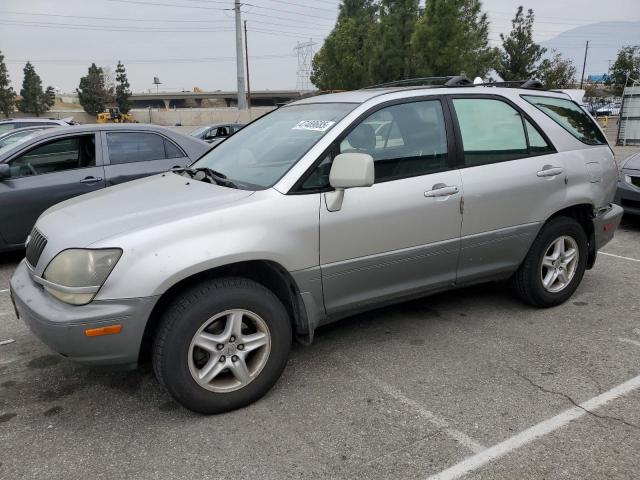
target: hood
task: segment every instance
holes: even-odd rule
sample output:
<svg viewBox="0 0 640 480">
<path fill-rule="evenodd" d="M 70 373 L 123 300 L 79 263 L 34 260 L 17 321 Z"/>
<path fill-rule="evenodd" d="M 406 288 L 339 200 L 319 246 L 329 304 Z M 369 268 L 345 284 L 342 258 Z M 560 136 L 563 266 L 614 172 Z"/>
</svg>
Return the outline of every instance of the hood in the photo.
<svg viewBox="0 0 640 480">
<path fill-rule="evenodd" d="M 636 153 L 628 157 L 624 160 L 623 161 L 621 167 L 623 169 L 640 170 L 640 153 Z"/>
<path fill-rule="evenodd" d="M 64 201 L 45 211 L 38 220 L 37 227 L 49 240 L 61 245 L 84 247 L 108 237 L 201 214 L 250 196 L 255 192 L 228 188 L 190 179 L 174 173 L 165 173 L 121 184 Z"/>
</svg>

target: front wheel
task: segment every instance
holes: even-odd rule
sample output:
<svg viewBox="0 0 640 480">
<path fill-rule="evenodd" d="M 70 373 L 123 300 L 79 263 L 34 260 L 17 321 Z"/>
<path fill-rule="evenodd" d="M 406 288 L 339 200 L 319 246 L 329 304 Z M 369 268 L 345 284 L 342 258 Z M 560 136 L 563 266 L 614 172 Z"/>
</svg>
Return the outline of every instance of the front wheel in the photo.
<svg viewBox="0 0 640 480">
<path fill-rule="evenodd" d="M 155 338 L 153 348 L 153 367 L 157 378 L 180 404 L 194 411 L 207 414 L 224 412 L 245 406 L 260 398 L 275 384 L 286 364 L 292 338 L 291 325 L 285 308 L 275 295 L 263 286 L 250 280 L 237 278 L 227 278 L 202 283 L 180 295 L 165 312 Z"/>
<path fill-rule="evenodd" d="M 586 269 L 588 248 L 586 235 L 582 226 L 572 218 L 564 217 L 558 217 L 545 224 L 532 245 L 524 261 L 512 278 L 514 289 L 518 296 L 525 302 L 537 307 L 551 307 L 565 302 L 575 291 L 579 285 Z"/>
</svg>

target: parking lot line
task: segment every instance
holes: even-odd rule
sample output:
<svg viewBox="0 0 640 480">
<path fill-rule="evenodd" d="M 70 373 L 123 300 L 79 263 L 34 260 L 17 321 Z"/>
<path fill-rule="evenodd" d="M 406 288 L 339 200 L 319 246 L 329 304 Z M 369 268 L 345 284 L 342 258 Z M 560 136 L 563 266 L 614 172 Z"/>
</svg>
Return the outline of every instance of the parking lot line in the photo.
<svg viewBox="0 0 640 480">
<path fill-rule="evenodd" d="M 624 338 L 621 337 L 617 339 L 621 342 L 629 343 L 640 347 L 640 341 L 637 341 L 632 339 Z"/>
<path fill-rule="evenodd" d="M 626 260 L 637 262 L 640 262 L 640 259 L 637 259 L 629 257 L 617 255 L 605 252 L 597 252 L 600 254 Z"/>
<path fill-rule="evenodd" d="M 438 428 L 460 444 L 475 453 L 483 451 L 487 448 L 477 442 L 464 433 L 450 426 L 447 421 L 428 410 L 418 402 L 412 399 L 407 397 L 399 390 L 375 376 L 366 370 L 355 365 L 351 362 L 346 363 L 360 375 L 368 379 L 370 383 L 374 384 L 385 393 L 401 403 L 405 404 L 415 410 L 419 415 L 430 423 Z"/>
<path fill-rule="evenodd" d="M 635 390 L 640 388 L 640 375 L 623 383 L 604 393 L 584 402 L 578 406 L 568 409 L 552 418 L 537 424 L 515 435 L 448 468 L 437 474 L 431 476 L 426 480 L 452 480 L 457 479 L 521 447 L 558 429 L 596 409 L 601 407 L 610 402 Z"/>
<path fill-rule="evenodd" d="M 0 293 L 5 293 L 9 292 L 9 289 L 2 289 L 1 288 Z"/>
</svg>

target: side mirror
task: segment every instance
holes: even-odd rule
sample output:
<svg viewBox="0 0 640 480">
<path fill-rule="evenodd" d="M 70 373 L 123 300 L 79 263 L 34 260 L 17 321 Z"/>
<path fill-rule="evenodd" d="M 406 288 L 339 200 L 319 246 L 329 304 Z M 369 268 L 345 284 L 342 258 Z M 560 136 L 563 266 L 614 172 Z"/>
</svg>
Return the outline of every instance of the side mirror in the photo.
<svg viewBox="0 0 640 480">
<path fill-rule="evenodd" d="M 375 176 L 374 164 L 373 159 L 370 155 L 362 153 L 347 153 L 337 155 L 334 160 L 331 168 L 329 178 L 330 184 L 336 191 L 325 194 L 325 199 L 328 211 L 337 211 L 341 209 L 342 204 L 344 197 L 344 190 L 348 188 L 365 187 L 369 187 L 374 184 Z"/>
<path fill-rule="evenodd" d="M 9 164 L 5 163 L 1 164 L 0 165 L 0 180 L 2 180 L 7 179 L 11 177 L 11 169 Z"/>
</svg>

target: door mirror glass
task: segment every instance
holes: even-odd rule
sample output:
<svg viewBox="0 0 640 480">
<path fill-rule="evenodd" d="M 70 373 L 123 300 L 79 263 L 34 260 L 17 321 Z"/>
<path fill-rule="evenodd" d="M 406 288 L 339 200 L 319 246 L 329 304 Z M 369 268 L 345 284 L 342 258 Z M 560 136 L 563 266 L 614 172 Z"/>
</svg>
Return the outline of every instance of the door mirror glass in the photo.
<svg viewBox="0 0 640 480">
<path fill-rule="evenodd" d="M 336 189 L 342 189 L 360 187 L 370 187 L 374 182 L 375 177 L 374 172 L 374 165 L 372 156 L 364 153 L 344 153 L 336 156 L 333 162 L 329 175 L 330 185 Z"/>
<path fill-rule="evenodd" d="M 11 177 L 11 169 L 9 165 L 5 163 L 1 164 L 0 165 L 0 180 L 2 180 L 7 179 Z"/>
</svg>

